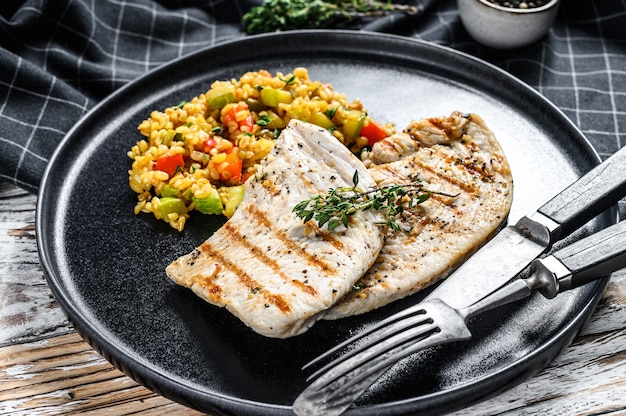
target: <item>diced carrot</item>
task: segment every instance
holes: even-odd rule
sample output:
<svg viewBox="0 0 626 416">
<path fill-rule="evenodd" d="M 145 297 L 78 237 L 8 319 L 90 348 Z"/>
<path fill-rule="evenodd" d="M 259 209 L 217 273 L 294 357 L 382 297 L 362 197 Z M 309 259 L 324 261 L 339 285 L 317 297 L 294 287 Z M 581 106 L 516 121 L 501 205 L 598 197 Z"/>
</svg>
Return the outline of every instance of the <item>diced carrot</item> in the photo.
<svg viewBox="0 0 626 416">
<path fill-rule="evenodd" d="M 233 153 L 227 153 L 224 161 L 219 163 L 215 164 L 215 168 L 218 172 L 221 180 L 226 181 L 233 183 L 240 182 L 242 175 L 242 162 L 236 153 L 232 152 Z"/>
<path fill-rule="evenodd" d="M 241 181 L 242 183 L 246 181 L 249 178 L 255 174 L 252 172 L 243 172 L 241 177 Z"/>
</svg>

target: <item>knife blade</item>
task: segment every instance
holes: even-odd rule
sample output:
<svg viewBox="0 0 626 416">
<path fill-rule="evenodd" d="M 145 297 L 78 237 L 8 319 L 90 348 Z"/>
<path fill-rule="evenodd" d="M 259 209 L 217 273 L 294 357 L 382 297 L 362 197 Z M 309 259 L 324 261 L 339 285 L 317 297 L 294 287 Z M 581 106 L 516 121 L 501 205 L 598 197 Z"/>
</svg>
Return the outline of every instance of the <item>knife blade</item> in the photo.
<svg viewBox="0 0 626 416">
<path fill-rule="evenodd" d="M 424 300 L 438 298 L 456 309 L 464 308 L 480 300 L 511 280 L 525 269 L 534 259 L 550 250 L 554 243 L 565 238 L 617 202 L 626 195 L 626 147 L 623 147 L 602 163 L 598 165 L 547 202 L 536 211 L 523 217 L 516 223 L 504 228 L 468 259 L 427 296 Z"/>
<path fill-rule="evenodd" d="M 624 147 L 555 196 L 533 213 L 523 217 L 515 224 L 506 227 L 467 260 L 422 301 L 438 298 L 456 309 L 466 308 L 486 297 L 513 279 L 542 254 L 548 252 L 554 243 L 565 238 L 624 197 L 626 192 L 626 147 Z M 319 414 L 340 414 L 376 380 L 390 368 L 391 364 L 382 366 L 351 388 L 343 391 L 339 398 L 327 395 L 323 403 L 315 402 L 310 396 L 318 393 L 312 384 L 295 400 L 293 409 L 298 415 Z M 319 357 L 314 362 L 350 342 L 353 337 Z M 382 355 L 373 360 L 381 360 L 386 357 Z M 328 405 L 334 402 L 334 408 Z"/>
</svg>

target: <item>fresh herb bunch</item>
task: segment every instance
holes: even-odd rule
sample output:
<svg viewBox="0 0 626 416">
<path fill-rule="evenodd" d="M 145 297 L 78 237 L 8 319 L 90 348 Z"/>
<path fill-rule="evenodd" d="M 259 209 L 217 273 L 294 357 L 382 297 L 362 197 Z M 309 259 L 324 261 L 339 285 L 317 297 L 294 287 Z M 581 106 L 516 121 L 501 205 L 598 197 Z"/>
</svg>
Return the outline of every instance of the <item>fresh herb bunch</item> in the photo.
<svg viewBox="0 0 626 416">
<path fill-rule="evenodd" d="M 384 224 L 397 231 L 401 230 L 395 218 L 404 212 L 405 208 L 409 209 L 426 201 L 433 192 L 426 190 L 417 178 L 414 183 L 403 185 L 389 185 L 367 191 L 362 191 L 357 188 L 359 179 L 356 171 L 353 177 L 353 187 L 330 188 L 327 194 L 319 194 L 313 195 L 307 200 L 302 201 L 293 208 L 294 213 L 305 222 L 314 219 L 320 228 L 327 224 L 330 231 L 341 225 L 347 228 L 349 224 L 348 216 L 352 215 L 359 211 L 372 209 L 384 212 L 386 219 Z"/>
<path fill-rule="evenodd" d="M 253 8 L 243 16 L 242 21 L 248 34 L 310 28 L 327 28 L 339 23 L 345 23 L 366 17 L 382 16 L 399 11 L 410 13 L 416 12 L 416 8 L 410 5 L 394 4 L 390 1 L 376 0 L 265 0 L 263 4 Z"/>
</svg>

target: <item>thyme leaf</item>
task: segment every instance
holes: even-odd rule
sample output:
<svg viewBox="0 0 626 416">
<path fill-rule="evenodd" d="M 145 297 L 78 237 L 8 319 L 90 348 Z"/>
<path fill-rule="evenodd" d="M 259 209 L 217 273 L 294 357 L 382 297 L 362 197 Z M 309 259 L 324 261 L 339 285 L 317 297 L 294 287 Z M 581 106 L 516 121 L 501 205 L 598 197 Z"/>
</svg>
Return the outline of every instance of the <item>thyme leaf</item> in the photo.
<svg viewBox="0 0 626 416">
<path fill-rule="evenodd" d="M 295 75 L 291 75 L 291 77 L 289 78 L 281 78 L 279 79 L 285 83 L 285 86 L 288 86 L 294 84 L 296 79 Z"/>
<path fill-rule="evenodd" d="M 395 12 L 416 13 L 417 7 L 401 4 L 395 4 L 388 0 L 265 0 L 261 5 L 253 7 L 250 11 L 243 15 L 242 22 L 248 34 L 310 28 L 327 28 L 340 23 L 346 23 L 363 18 L 388 15 Z"/>
<path fill-rule="evenodd" d="M 264 114 L 263 116 L 262 114 L 256 122 L 256 124 L 263 127 L 268 125 L 271 121 L 271 120 L 268 115 Z"/>
<path fill-rule="evenodd" d="M 371 209 L 383 212 L 386 220 L 383 224 L 397 231 L 402 231 L 396 220 L 406 209 L 411 209 L 427 200 L 434 192 L 425 189 L 418 178 L 414 182 L 404 185 L 389 185 L 365 191 L 361 191 L 357 186 L 359 181 L 358 172 L 355 171 L 353 178 L 353 186 L 347 187 L 329 188 L 328 193 L 311 195 L 309 199 L 299 202 L 292 210 L 296 216 L 306 222 L 314 219 L 320 228 L 327 224 L 330 231 L 334 230 L 341 225 L 347 228 L 349 224 L 349 217 L 357 212 Z"/>
</svg>

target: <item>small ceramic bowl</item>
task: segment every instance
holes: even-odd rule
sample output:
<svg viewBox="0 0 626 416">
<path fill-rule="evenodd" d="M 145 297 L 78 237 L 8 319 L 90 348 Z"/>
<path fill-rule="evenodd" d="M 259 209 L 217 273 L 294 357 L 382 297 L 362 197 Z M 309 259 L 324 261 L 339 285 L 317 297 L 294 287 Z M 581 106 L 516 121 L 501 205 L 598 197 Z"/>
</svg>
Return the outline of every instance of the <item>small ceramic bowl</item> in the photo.
<svg viewBox="0 0 626 416">
<path fill-rule="evenodd" d="M 522 8 L 518 7 L 505 7 L 488 0 L 458 0 L 458 7 L 462 23 L 471 36 L 478 42 L 486 46 L 499 49 L 511 49 L 526 46 L 537 41 L 545 35 L 553 23 L 557 13 L 560 0 L 548 0 L 543 6 Z M 532 0 L 527 0 L 527 5 Z"/>
</svg>

